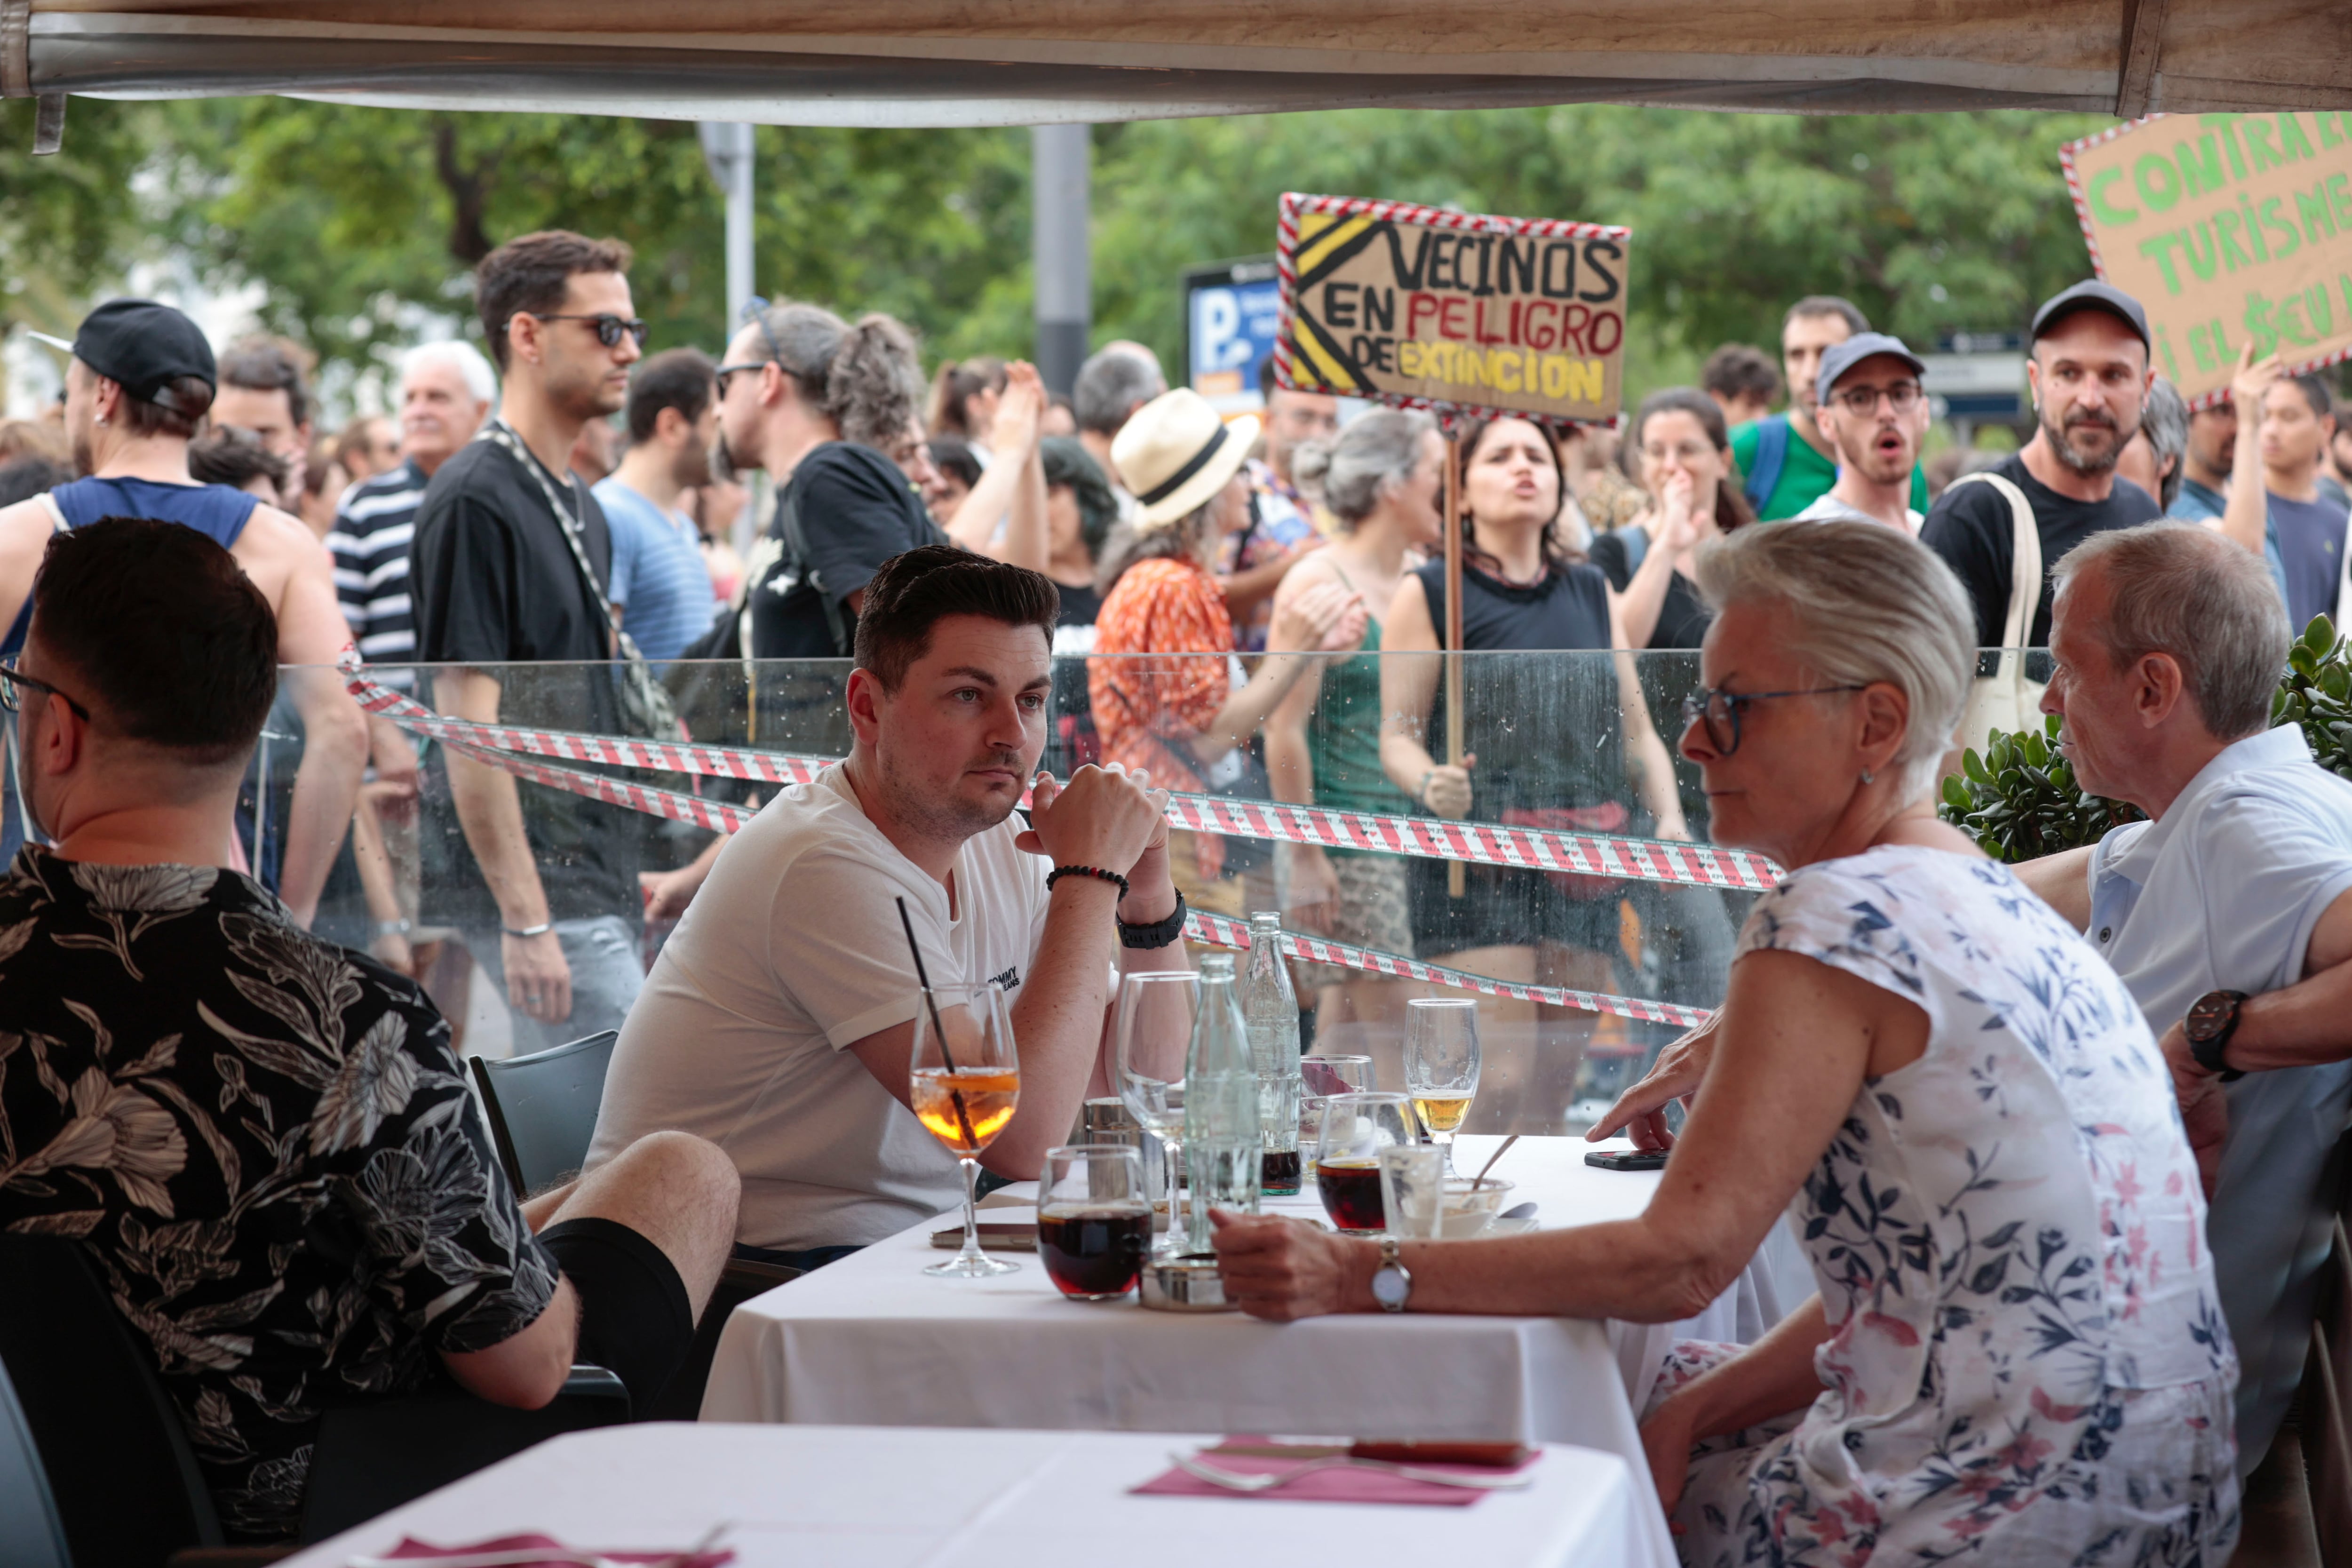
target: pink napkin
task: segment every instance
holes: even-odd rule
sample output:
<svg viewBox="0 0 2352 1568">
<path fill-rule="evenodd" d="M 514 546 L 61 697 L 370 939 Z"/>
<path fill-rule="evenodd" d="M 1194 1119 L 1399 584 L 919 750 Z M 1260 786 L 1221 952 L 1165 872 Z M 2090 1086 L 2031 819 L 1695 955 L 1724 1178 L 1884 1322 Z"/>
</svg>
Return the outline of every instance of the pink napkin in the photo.
<svg viewBox="0 0 2352 1568">
<path fill-rule="evenodd" d="M 1246 1493 L 1222 1488 L 1175 1467 L 1130 1490 L 1137 1495 L 1206 1497 L 1280 1500 L 1467 1507 L 1486 1495 L 1486 1491 L 1419 1480 L 1384 1469 L 1352 1465 L 1321 1469 L 1286 1485 L 1260 1492 Z M 1198 1454 L 1198 1459 L 1217 1468 L 1241 1474 L 1281 1474 L 1300 1468 L 1307 1460 L 1233 1454 L 1212 1449 Z M 1450 1464 L 1417 1464 L 1413 1467 L 1440 1472 L 1487 1476 L 1513 1472 L 1490 1467 Z M 1255 1446 L 1265 1439 L 1236 1437 L 1233 1441 Z"/>
<path fill-rule="evenodd" d="M 521 1534 L 454 1546 L 438 1546 L 404 1537 L 387 1557 L 429 1562 L 436 1559 L 541 1549 L 558 1553 L 543 1568 L 577 1568 L 559 1555 L 570 1550 L 553 1537 L 536 1534 Z M 733 1549 L 723 1549 L 697 1553 L 681 1549 L 676 1551 L 608 1552 L 600 1553 L 617 1562 L 663 1565 L 667 1568 L 719 1568 L 736 1558 Z M 541 1568 L 535 1564 L 520 1564 L 517 1568 Z"/>
</svg>

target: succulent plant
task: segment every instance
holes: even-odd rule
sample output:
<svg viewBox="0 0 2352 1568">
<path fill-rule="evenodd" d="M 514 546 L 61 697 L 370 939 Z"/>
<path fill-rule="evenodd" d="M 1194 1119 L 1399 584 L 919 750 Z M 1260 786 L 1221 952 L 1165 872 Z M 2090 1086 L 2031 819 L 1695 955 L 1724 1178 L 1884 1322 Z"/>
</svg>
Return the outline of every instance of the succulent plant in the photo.
<svg viewBox="0 0 2352 1568">
<path fill-rule="evenodd" d="M 2143 814 L 2126 803 L 2088 795 L 2076 784 L 2071 766 L 2055 746 L 2061 721 L 2053 714 L 2042 733 L 1991 731 L 1984 755 L 1970 748 L 1963 754 L 1964 775 L 1946 778 L 1940 816 L 1970 835 L 1988 854 L 2006 862 L 2026 861 L 2095 842 L 2115 826 L 2139 819 Z"/>
<path fill-rule="evenodd" d="M 2288 670 L 2273 700 L 2273 727 L 2291 722 L 2300 725 L 2318 763 L 2345 777 L 2352 778 L 2352 657 L 2327 616 L 2316 616 L 2290 649 Z"/>
</svg>

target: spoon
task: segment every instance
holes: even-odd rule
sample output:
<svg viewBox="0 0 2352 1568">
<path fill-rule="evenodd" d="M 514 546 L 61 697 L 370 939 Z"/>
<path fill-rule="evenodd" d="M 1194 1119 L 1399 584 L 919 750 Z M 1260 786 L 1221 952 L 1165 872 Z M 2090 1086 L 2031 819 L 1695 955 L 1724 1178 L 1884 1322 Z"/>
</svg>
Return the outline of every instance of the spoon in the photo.
<svg viewBox="0 0 2352 1568">
<path fill-rule="evenodd" d="M 1486 1163 L 1473 1182 L 1472 1190 L 1475 1191 L 1483 1184 L 1488 1173 L 1502 1156 L 1519 1138 L 1520 1134 L 1513 1134 L 1506 1138 Z"/>
<path fill-rule="evenodd" d="M 1532 1201 L 1519 1203 L 1497 1215 L 1497 1219 L 1507 1220 L 1533 1219 L 1538 1210 L 1538 1204 Z"/>
</svg>

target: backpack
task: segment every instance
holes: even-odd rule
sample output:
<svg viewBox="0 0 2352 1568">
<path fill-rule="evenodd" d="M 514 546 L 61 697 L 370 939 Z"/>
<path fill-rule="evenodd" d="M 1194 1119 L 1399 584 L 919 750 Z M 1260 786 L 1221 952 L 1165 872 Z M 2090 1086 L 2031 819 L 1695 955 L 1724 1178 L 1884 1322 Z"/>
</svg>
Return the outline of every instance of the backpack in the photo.
<svg viewBox="0 0 2352 1568">
<path fill-rule="evenodd" d="M 1743 490 L 1751 509 L 1760 520 L 1767 501 L 1777 486 L 1785 464 L 1790 430 L 1787 416 L 1769 416 L 1758 423 L 1758 442 L 1753 468 L 1744 480 Z"/>
</svg>

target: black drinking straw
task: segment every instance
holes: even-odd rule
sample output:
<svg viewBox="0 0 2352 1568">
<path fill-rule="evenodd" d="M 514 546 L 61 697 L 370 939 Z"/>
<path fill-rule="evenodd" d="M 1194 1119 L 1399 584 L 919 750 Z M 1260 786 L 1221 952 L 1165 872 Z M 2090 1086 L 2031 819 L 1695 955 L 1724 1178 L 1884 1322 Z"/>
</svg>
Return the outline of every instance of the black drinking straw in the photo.
<svg viewBox="0 0 2352 1568">
<path fill-rule="evenodd" d="M 939 1047 L 949 1079 L 950 1092 L 965 1140 L 975 1156 L 979 1151 L 978 1141 L 960 1091 L 954 1086 L 955 1068 L 918 943 L 903 896 L 897 896 L 896 901 Z"/>
</svg>

